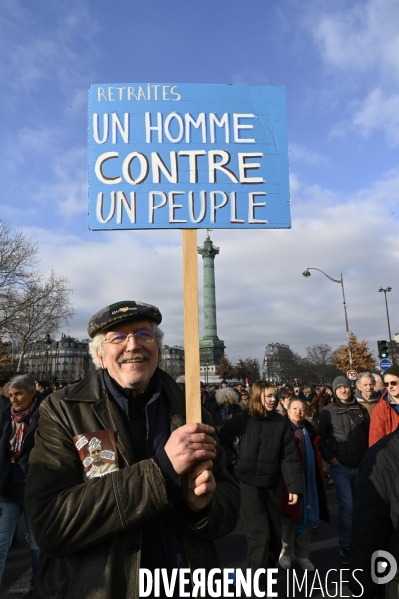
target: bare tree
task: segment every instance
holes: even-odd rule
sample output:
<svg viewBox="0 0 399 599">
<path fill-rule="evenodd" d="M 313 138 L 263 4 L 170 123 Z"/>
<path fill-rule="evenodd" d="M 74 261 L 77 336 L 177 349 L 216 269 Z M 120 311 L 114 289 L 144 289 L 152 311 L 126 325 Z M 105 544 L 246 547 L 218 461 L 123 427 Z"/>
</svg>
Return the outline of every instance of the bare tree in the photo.
<svg viewBox="0 0 399 599">
<path fill-rule="evenodd" d="M 41 274 L 37 274 L 31 278 L 19 295 L 20 310 L 16 316 L 6 324 L 4 328 L 12 339 L 20 346 L 20 356 L 17 371 L 21 370 L 24 356 L 30 344 L 34 341 L 43 339 L 47 334 L 52 335 L 57 334 L 62 326 L 68 323 L 74 312 L 70 300 L 70 295 L 72 291 L 68 286 L 68 279 L 57 275 L 52 271 L 48 278 Z"/>
<path fill-rule="evenodd" d="M 321 383 L 325 380 L 327 375 L 335 374 L 335 369 L 333 359 L 333 349 L 327 344 L 317 344 L 306 348 L 306 358 L 311 368 L 316 374 Z"/>
<path fill-rule="evenodd" d="M 235 364 L 234 369 L 234 373 L 235 377 L 239 380 L 245 381 L 246 378 L 250 378 L 252 371 L 248 364 L 248 359 L 245 360 L 241 358 L 239 358 L 237 363 Z"/>
<path fill-rule="evenodd" d="M 5 348 L 2 340 L 0 336 L 0 386 L 2 386 L 2 382 L 11 378 L 12 373 L 14 369 L 14 363 L 15 361 L 12 355 L 9 354 L 5 349 Z"/>
<path fill-rule="evenodd" d="M 21 308 L 21 293 L 27 290 L 37 265 L 37 246 L 26 236 L 22 232 L 13 230 L 10 225 L 6 220 L 0 218 L 0 328 L 3 329 L 5 324 L 11 321 L 19 312 Z M 25 302 L 27 298 L 26 295 L 22 294 Z"/>
<path fill-rule="evenodd" d="M 260 368 L 259 361 L 255 359 L 251 358 L 246 358 L 244 361 L 250 373 L 249 376 L 250 381 L 253 382 L 260 379 Z"/>
<path fill-rule="evenodd" d="M 286 382 L 291 381 L 294 377 L 298 376 L 297 372 L 298 368 L 298 356 L 289 349 L 282 352 L 266 355 L 263 365 L 263 371 L 262 376 L 269 381 L 282 382 Z"/>
</svg>

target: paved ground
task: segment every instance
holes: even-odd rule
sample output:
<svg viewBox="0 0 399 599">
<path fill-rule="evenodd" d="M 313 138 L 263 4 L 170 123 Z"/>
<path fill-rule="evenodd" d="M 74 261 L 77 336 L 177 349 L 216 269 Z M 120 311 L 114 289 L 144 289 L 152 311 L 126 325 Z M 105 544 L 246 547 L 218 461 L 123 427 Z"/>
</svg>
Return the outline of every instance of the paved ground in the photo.
<svg viewBox="0 0 399 599">
<path fill-rule="evenodd" d="M 27 592 L 29 588 L 30 572 L 30 555 L 28 546 L 25 539 L 25 530 L 23 516 L 20 520 L 18 530 L 18 542 L 12 546 L 8 554 L 1 587 L 0 589 L 1 593 L 0 595 L 1 599 L 19 599 L 23 594 Z"/>
<path fill-rule="evenodd" d="M 337 502 L 334 487 L 328 487 L 328 497 L 333 517 L 333 525 L 320 523 L 320 527 L 312 532 L 311 558 L 318 572 L 319 579 L 312 573 L 308 573 L 306 584 L 299 590 L 304 574 L 301 568 L 294 566 L 289 572 L 279 569 L 277 585 L 273 590 L 278 592 L 278 599 L 311 597 L 317 599 L 327 596 L 326 586 L 331 597 L 350 597 L 350 593 L 344 583 L 339 587 L 340 570 L 346 567 L 340 563 L 336 524 Z M 19 599 L 28 591 L 30 574 L 29 569 L 30 562 L 28 549 L 24 539 L 24 526 L 20 522 L 19 535 L 20 540 L 17 545 L 11 548 L 7 561 L 1 589 L 0 599 Z M 235 531 L 231 535 L 217 542 L 218 549 L 222 566 L 232 568 L 245 568 L 247 545 L 241 522 L 239 521 Z M 328 570 L 337 570 L 331 572 L 326 585 L 326 574 Z M 349 571 L 343 573 L 343 580 L 348 579 Z M 295 575 L 299 582 L 295 584 Z M 311 588 L 314 581 L 314 589 Z"/>
<path fill-rule="evenodd" d="M 328 499 L 332 514 L 333 523 L 331 525 L 321 522 L 320 527 L 312 532 L 310 558 L 318 571 L 319 579 L 314 573 L 307 573 L 307 583 L 299 590 L 304 574 L 303 570 L 294 564 L 291 570 L 285 571 L 280 568 L 277 577 L 277 586 L 272 589 L 278 593 L 278 599 L 284 599 L 294 597 L 299 599 L 306 598 L 320 599 L 327 596 L 326 587 L 331 597 L 352 597 L 345 583 L 339 584 L 340 570 L 347 568 L 340 563 L 340 550 L 337 535 L 337 515 L 338 507 L 334 486 L 328 486 L 327 491 Z M 229 536 L 217 542 L 217 546 L 223 567 L 238 568 L 246 568 L 246 561 L 247 543 L 242 525 L 239 520 L 236 530 Z M 349 570 L 341 573 L 343 580 L 348 579 Z M 337 570 L 331 572 L 326 580 L 326 575 L 329 570 Z M 295 583 L 295 575 L 300 583 Z M 315 583 L 312 591 L 312 584 L 315 578 Z M 319 578 L 323 587 L 320 588 Z M 293 579 L 294 578 L 295 588 L 293 588 Z"/>
</svg>

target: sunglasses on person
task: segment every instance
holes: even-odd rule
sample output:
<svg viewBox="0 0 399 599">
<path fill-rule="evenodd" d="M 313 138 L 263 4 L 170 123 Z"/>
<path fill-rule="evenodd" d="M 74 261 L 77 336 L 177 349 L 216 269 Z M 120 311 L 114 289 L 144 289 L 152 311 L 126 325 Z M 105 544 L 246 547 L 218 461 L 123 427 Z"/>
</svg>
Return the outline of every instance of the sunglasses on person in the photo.
<svg viewBox="0 0 399 599">
<path fill-rule="evenodd" d="M 385 386 L 387 387 L 389 386 L 396 387 L 398 385 L 399 381 L 388 381 L 390 382 L 385 382 Z"/>
</svg>

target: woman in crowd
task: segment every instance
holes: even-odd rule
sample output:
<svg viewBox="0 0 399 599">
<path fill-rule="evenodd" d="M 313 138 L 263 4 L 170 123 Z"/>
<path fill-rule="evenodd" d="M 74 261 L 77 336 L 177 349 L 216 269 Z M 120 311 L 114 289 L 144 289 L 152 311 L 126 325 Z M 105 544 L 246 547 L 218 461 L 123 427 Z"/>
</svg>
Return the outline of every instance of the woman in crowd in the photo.
<svg viewBox="0 0 399 599">
<path fill-rule="evenodd" d="M 306 403 L 307 407 L 307 416 L 314 424 L 316 427 L 318 423 L 320 410 L 324 407 L 323 401 L 317 393 L 313 390 L 311 386 L 305 385 L 303 388 L 303 398 Z"/>
<path fill-rule="evenodd" d="M 321 458 L 318 446 L 320 438 L 311 422 L 306 420 L 307 406 L 304 400 L 294 398 L 290 403 L 288 409 L 288 418 L 301 460 L 303 472 L 303 482 L 304 492 L 302 497 L 296 505 L 287 505 L 285 499 L 287 491 L 283 483 L 282 520 L 282 549 L 279 561 L 281 568 L 289 569 L 295 554 L 297 564 L 304 570 L 314 571 L 314 566 L 309 558 L 310 550 L 310 538 L 312 525 L 317 525 L 320 519 L 330 523 L 330 515 L 324 485 L 324 478 Z"/>
<path fill-rule="evenodd" d="M 333 402 L 333 390 L 331 385 L 327 385 L 325 386 L 324 397 L 325 395 L 324 402 L 324 406 L 328 405 L 332 400 Z"/>
<path fill-rule="evenodd" d="M 239 397 L 236 391 L 229 387 L 221 389 L 217 389 L 215 397 L 217 402 L 220 407 L 220 411 L 223 424 L 224 423 L 238 413 L 241 412 L 241 407 L 238 405 Z"/>
<path fill-rule="evenodd" d="M 219 438 L 227 453 L 228 464 L 236 457 L 235 474 L 240 483 L 241 495 L 241 515 L 247 538 L 249 567 L 254 571 L 259 568 L 276 567 L 281 549 L 281 472 L 283 472 L 288 491 L 288 503 L 293 506 L 302 492 L 302 471 L 291 428 L 287 419 L 278 414 L 274 409 L 275 403 L 275 387 L 264 379 L 254 382 L 250 392 L 249 409 L 245 410 L 228 421 L 219 432 Z M 237 437 L 239 441 L 238 458 L 237 454 Z M 260 583 L 264 590 L 264 578 Z"/>
<path fill-rule="evenodd" d="M 248 408 L 249 400 L 249 393 L 248 389 L 243 389 L 243 391 L 241 393 L 241 399 L 238 404 L 242 410 L 246 409 Z"/>
<path fill-rule="evenodd" d="M 34 433 L 37 426 L 39 415 L 38 409 L 40 401 L 36 396 L 35 382 L 30 375 L 17 375 L 5 386 L 7 390 L 11 404 L 4 412 L 0 434 L 0 508 L 1 512 L 0 523 L 0 585 L 5 565 L 6 557 L 22 512 L 24 515 L 26 531 L 31 554 L 32 566 L 31 588 L 32 590 L 36 573 L 39 554 L 39 550 L 34 539 L 24 503 L 25 484 L 28 470 L 29 456 L 34 444 Z M 27 598 L 31 596 L 31 591 L 24 596 Z"/>
<path fill-rule="evenodd" d="M 224 423 L 235 414 L 241 411 L 241 409 L 238 404 L 239 397 L 236 391 L 230 387 L 225 387 L 217 390 L 215 395 L 205 401 L 204 404 L 205 409 L 210 413 L 213 419 L 216 429 L 219 430 Z"/>
</svg>

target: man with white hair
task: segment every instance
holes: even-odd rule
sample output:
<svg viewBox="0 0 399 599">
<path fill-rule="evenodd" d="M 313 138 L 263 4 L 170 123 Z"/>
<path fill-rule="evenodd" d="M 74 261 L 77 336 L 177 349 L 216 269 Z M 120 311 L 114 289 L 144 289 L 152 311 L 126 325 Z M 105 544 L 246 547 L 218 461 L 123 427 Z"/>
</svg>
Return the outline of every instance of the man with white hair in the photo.
<svg viewBox="0 0 399 599">
<path fill-rule="evenodd" d="M 371 417 L 373 411 L 380 399 L 380 395 L 375 391 L 375 384 L 376 382 L 373 374 L 369 372 L 364 372 L 359 374 L 356 383 L 356 387 L 357 387 L 355 395 L 356 399 L 361 405 L 367 409 Z"/>
<path fill-rule="evenodd" d="M 93 339 L 90 350 L 97 369 L 84 380 L 50 395 L 43 403 L 35 450 L 31 457 L 26 499 L 37 541 L 42 553 L 34 599 L 45 599 L 56 596 L 104 599 L 136 599 L 139 595 L 139 570 L 167 569 L 169 581 L 175 568 L 210 569 L 218 565 L 217 553 L 212 540 L 232 532 L 237 521 L 239 506 L 239 488 L 224 468 L 224 460 L 214 436 L 215 430 L 208 414 L 203 412 L 203 423 L 185 423 L 184 393 L 170 376 L 158 368 L 162 333 L 158 327 L 163 317 L 155 306 L 136 301 L 124 301 L 110 305 L 96 313 L 89 321 L 88 332 Z M 83 471 L 88 466 L 87 446 L 96 431 L 101 439 L 107 435 L 116 446 L 118 469 L 87 481 Z M 188 485 L 199 502 L 188 499 Z M 167 597 L 162 582 L 159 597 Z"/>
</svg>

